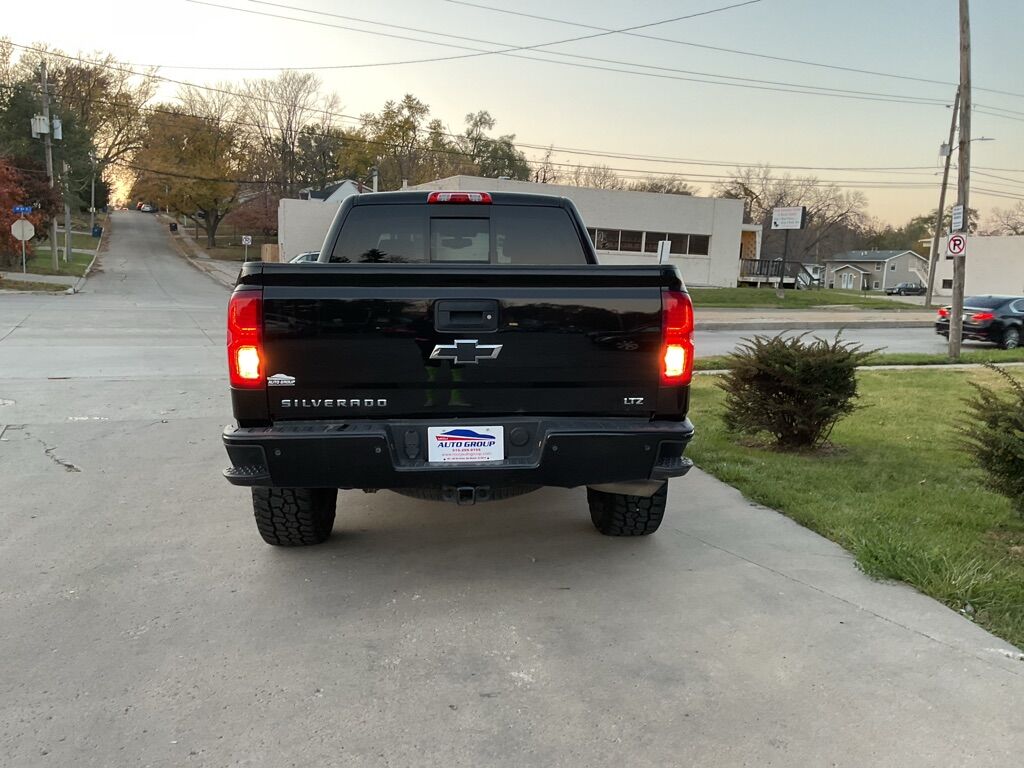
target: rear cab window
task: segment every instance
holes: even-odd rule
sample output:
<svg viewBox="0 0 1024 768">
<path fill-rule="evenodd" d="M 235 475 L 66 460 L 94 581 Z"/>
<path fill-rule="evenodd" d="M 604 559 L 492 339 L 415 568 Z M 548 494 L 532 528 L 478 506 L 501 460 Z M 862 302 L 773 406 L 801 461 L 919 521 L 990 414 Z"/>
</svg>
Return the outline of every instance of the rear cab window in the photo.
<svg viewBox="0 0 1024 768">
<path fill-rule="evenodd" d="M 493 205 L 370 204 L 353 206 L 344 221 L 330 257 L 331 263 L 490 263 L 508 265 L 576 265 L 589 263 L 580 235 L 568 210 L 557 206 Z"/>
</svg>

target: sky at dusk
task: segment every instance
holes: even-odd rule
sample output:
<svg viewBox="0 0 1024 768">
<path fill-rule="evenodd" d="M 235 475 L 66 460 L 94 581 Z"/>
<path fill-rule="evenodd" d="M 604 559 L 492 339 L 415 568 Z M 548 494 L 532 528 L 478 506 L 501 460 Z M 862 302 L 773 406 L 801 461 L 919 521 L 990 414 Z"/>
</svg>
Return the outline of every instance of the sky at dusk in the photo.
<svg viewBox="0 0 1024 768">
<path fill-rule="evenodd" d="M 523 17 L 444 0 L 379 0 L 361 3 L 324 0 L 109 2 L 50 0 L 44 27 L 30 3 L 10 4 L 2 33 L 21 45 L 42 42 L 69 52 L 105 51 L 135 65 L 159 65 L 162 77 L 204 84 L 275 75 L 273 68 L 316 69 L 326 89 L 338 93 L 344 115 L 356 116 L 412 92 L 454 131 L 461 130 L 464 114 L 486 108 L 497 120 L 497 132 L 515 134 L 518 142 L 623 155 L 654 156 L 689 161 L 674 163 L 556 152 L 560 162 L 604 163 L 628 177 L 673 170 L 710 193 L 712 182 L 736 164 L 818 167 L 802 172 L 864 189 L 872 215 L 896 224 L 936 206 L 940 176 L 938 146 L 947 134 L 958 69 L 957 0 L 762 0 L 688 19 L 658 22 L 738 4 L 744 0 L 691 0 L 636 2 L 471 0 L 480 5 L 558 19 L 565 23 Z M 984 215 L 994 207 L 1011 208 L 1024 194 L 1024 1 L 975 0 L 971 3 L 975 110 L 972 134 L 996 139 L 973 144 L 973 203 Z M 708 46 L 885 74 L 866 74 L 699 47 Z M 807 88 L 832 89 L 832 95 L 793 93 Z M 626 29 L 665 40 L 601 31 Z M 543 45 L 504 54 L 480 52 Z M 175 86 L 166 83 L 161 95 L 172 97 Z M 444 58 L 449 60 L 399 64 L 393 62 Z M 542 151 L 522 147 L 531 159 Z"/>
</svg>

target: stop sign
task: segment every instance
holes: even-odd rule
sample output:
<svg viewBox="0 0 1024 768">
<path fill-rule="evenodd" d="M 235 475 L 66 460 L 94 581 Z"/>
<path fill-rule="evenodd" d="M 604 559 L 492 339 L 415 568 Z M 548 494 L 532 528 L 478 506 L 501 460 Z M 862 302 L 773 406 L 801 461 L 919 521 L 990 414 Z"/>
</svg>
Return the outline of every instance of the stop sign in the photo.
<svg viewBox="0 0 1024 768">
<path fill-rule="evenodd" d="M 30 221 L 23 219 L 19 219 L 11 224 L 11 234 L 18 240 L 23 241 L 27 241 L 33 238 L 35 234 L 35 230 L 33 225 Z"/>
</svg>

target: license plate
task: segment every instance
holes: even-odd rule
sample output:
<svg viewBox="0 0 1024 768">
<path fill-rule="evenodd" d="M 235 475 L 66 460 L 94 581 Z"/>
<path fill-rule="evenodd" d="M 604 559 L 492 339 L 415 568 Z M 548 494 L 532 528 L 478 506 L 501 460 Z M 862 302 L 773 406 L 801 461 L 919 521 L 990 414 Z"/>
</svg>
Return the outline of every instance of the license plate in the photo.
<svg viewBox="0 0 1024 768">
<path fill-rule="evenodd" d="M 428 461 L 442 463 L 459 463 L 500 461 L 504 459 L 503 426 L 481 426 L 469 427 L 453 426 L 445 427 L 428 427 Z"/>
</svg>

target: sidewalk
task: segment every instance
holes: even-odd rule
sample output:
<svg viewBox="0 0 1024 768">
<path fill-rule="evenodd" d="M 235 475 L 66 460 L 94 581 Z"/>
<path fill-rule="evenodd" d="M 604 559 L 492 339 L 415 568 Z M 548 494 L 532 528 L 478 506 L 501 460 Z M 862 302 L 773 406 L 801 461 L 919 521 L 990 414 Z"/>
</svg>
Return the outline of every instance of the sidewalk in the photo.
<svg viewBox="0 0 1024 768">
<path fill-rule="evenodd" d="M 790 309 L 710 308 L 702 309 L 699 305 L 695 309 L 695 325 L 697 330 L 769 330 L 814 329 L 914 327 L 931 327 L 935 319 L 935 310 L 910 309 L 904 310 L 870 310 L 840 307 L 825 309 L 796 310 Z"/>
<path fill-rule="evenodd" d="M 185 227 L 179 225 L 177 233 L 167 232 L 171 242 L 182 257 L 186 259 L 192 266 L 229 290 L 235 286 L 240 269 L 239 262 L 222 261 L 209 257 L 192 235 L 188 233 Z M 162 213 L 156 216 L 165 226 L 175 221 Z"/>
<path fill-rule="evenodd" d="M 91 254 L 92 258 L 81 276 L 40 274 L 10 270 L 0 271 L 0 275 L 9 281 L 51 284 L 58 288 L 63 288 L 72 293 L 77 293 L 82 287 L 95 267 L 101 248 L 109 236 L 110 229 L 108 225 L 104 230 L 98 241 L 94 250 L 72 248 L 73 253 Z M 58 252 L 63 253 L 64 248 L 59 248 Z"/>
<path fill-rule="evenodd" d="M 73 287 L 81 278 L 71 275 L 53 275 L 29 273 L 23 273 L 19 271 L 0 271 L 0 276 L 7 280 L 14 282 L 27 282 L 51 284 L 56 287 L 69 288 Z"/>
</svg>

